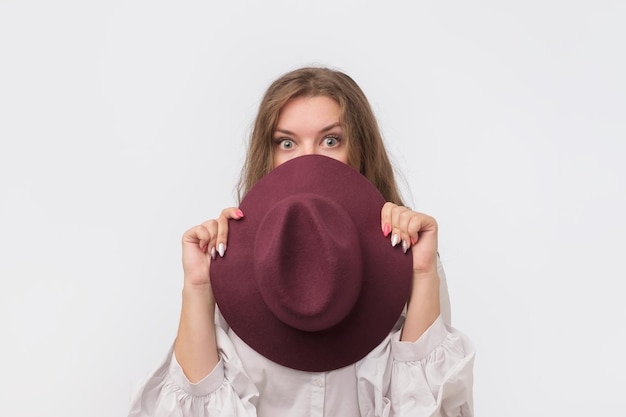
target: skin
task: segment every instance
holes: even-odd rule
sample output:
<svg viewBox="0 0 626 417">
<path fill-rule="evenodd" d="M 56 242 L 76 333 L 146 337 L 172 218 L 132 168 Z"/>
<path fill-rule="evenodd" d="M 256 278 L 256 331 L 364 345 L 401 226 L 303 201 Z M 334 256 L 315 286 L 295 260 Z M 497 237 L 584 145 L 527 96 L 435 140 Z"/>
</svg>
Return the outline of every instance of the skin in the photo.
<svg viewBox="0 0 626 417">
<path fill-rule="evenodd" d="M 223 210 L 217 219 L 209 220 L 186 231 L 182 237 L 184 280 L 182 295 L 182 310 L 174 352 L 187 378 L 193 383 L 200 381 L 212 371 L 219 361 L 216 343 L 214 318 L 215 302 L 210 283 L 210 263 L 223 255 L 227 247 L 228 221 L 244 218 L 244 213 L 235 206 Z M 438 228 L 436 220 L 430 216 L 387 202 L 381 210 L 381 232 L 390 239 L 390 244 L 407 253 L 410 249 L 413 260 L 413 283 L 407 309 L 407 316 L 401 335 L 401 341 L 414 342 L 428 329 L 440 314 L 439 283 L 437 263 Z M 340 122 L 340 108 L 333 99 L 323 96 L 293 98 L 282 108 L 273 137 L 275 150 L 273 163 L 275 167 L 295 157 L 310 154 L 321 154 L 346 163 L 349 143 L 343 139 Z"/>
<path fill-rule="evenodd" d="M 325 96 L 318 96 L 314 97 L 302 97 L 291 99 L 281 110 L 273 137 L 275 148 L 273 164 L 276 167 L 289 160 L 299 156 L 310 154 L 318 154 L 333 158 L 347 164 L 348 162 L 347 144 L 343 139 L 343 133 L 340 122 L 341 109 L 333 99 Z"/>
</svg>

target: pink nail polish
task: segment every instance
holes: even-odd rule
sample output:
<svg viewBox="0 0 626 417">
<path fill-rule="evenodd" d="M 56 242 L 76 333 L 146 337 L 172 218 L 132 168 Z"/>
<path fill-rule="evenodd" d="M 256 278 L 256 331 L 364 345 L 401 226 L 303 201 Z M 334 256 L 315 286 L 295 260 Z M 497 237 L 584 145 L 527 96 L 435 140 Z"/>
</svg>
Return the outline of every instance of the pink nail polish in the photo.
<svg viewBox="0 0 626 417">
<path fill-rule="evenodd" d="M 237 209 L 235 213 L 236 213 L 236 215 L 240 218 L 244 217 L 244 213 L 239 209 Z"/>
<path fill-rule="evenodd" d="M 391 231 L 390 225 L 389 224 L 385 224 L 383 229 L 383 233 L 385 237 L 387 237 Z"/>
</svg>

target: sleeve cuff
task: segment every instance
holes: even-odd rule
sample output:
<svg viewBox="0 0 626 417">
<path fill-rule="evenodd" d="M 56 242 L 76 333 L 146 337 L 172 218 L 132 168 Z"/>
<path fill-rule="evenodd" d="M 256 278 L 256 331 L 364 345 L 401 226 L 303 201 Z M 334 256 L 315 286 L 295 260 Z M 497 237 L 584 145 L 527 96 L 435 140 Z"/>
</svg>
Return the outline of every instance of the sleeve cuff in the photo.
<svg viewBox="0 0 626 417">
<path fill-rule="evenodd" d="M 185 375 L 182 368 L 178 362 L 172 348 L 172 356 L 169 368 L 169 373 L 174 383 L 186 392 L 194 396 L 205 396 L 217 390 L 221 386 L 224 381 L 224 367 L 223 362 L 220 358 L 220 360 L 212 371 L 204 378 L 196 383 L 191 383 Z"/>
<path fill-rule="evenodd" d="M 441 345 L 448 333 L 441 314 L 422 335 L 414 342 L 400 341 L 401 330 L 392 335 L 391 344 L 392 357 L 397 361 L 407 362 L 416 361 L 420 361 L 426 357 L 440 345 Z"/>
</svg>

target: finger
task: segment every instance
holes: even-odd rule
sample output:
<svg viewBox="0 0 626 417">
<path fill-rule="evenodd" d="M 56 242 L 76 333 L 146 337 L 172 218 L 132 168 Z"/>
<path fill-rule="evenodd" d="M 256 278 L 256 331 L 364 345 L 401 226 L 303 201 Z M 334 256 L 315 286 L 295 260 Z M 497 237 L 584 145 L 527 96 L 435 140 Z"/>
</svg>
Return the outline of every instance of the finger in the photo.
<svg viewBox="0 0 626 417">
<path fill-rule="evenodd" d="M 386 202 L 381 210 L 381 229 L 385 237 L 389 236 L 391 232 L 391 220 L 392 214 L 391 216 L 392 211 L 397 205 L 390 202 Z"/>
<path fill-rule="evenodd" d="M 416 238 L 425 233 L 437 232 L 438 226 L 436 220 L 432 217 L 422 213 L 414 212 L 414 216 L 410 219 L 408 227 L 408 232 L 411 237 Z"/>
<path fill-rule="evenodd" d="M 205 250 L 207 250 L 213 260 L 216 258 L 216 243 L 218 227 L 218 222 L 212 219 L 204 222 L 202 225 L 209 233 L 209 238 Z"/>
<path fill-rule="evenodd" d="M 203 224 L 194 227 L 185 232 L 182 239 L 183 244 L 188 244 L 197 245 L 201 251 L 206 252 L 208 246 L 211 240 L 211 233 L 209 229 Z"/>
<path fill-rule="evenodd" d="M 408 224 L 412 214 L 412 212 L 405 207 L 397 206 L 391 210 L 391 243 L 393 247 L 402 242 L 402 247 L 405 253 L 408 249 L 408 244 L 410 239 L 407 230 Z"/>
<path fill-rule="evenodd" d="M 409 231 L 411 238 L 415 240 L 413 247 L 419 249 L 420 254 L 419 258 L 414 258 L 414 267 L 421 270 L 436 264 L 436 256 L 438 244 L 438 225 L 436 221 L 433 217 L 416 212 L 416 216 L 409 222 Z"/>
<path fill-rule="evenodd" d="M 415 213 L 415 215 L 410 218 L 407 228 L 407 231 L 411 245 L 415 245 L 419 241 L 420 237 L 419 233 L 422 227 L 422 223 L 423 219 L 419 213 Z"/>
<path fill-rule="evenodd" d="M 409 208 L 404 207 L 406 210 L 402 211 L 399 216 L 400 218 L 400 235 L 402 246 L 403 252 L 406 253 L 410 248 L 412 244 L 412 240 L 411 235 L 409 229 L 411 221 L 415 218 L 415 213 Z"/>
<path fill-rule="evenodd" d="M 233 219 L 238 220 L 244 217 L 244 213 L 240 209 L 236 207 L 231 207 L 223 210 L 220 215 L 217 219 L 217 231 L 216 244 L 217 252 L 222 258 L 224 255 L 227 247 L 228 233 L 228 220 Z"/>
<path fill-rule="evenodd" d="M 437 221 L 432 217 L 428 215 L 421 213 L 416 213 L 419 220 L 419 227 L 418 232 L 419 234 L 437 232 L 438 227 Z"/>
</svg>

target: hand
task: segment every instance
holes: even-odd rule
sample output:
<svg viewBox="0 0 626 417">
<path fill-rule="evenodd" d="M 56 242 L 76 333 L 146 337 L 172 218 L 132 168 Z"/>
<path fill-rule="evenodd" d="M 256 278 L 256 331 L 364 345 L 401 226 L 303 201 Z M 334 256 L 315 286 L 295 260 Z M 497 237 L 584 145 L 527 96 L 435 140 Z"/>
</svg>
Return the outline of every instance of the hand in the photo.
<svg viewBox="0 0 626 417">
<path fill-rule="evenodd" d="M 437 275 L 438 226 L 435 219 L 425 214 L 413 211 L 407 207 L 399 206 L 390 202 L 386 202 L 381 211 L 381 227 L 385 237 L 391 236 L 391 242 L 392 246 L 401 245 L 402 250 L 406 253 L 411 248 L 413 259 L 413 271 L 414 277 L 419 277 L 433 274 Z"/>
<path fill-rule="evenodd" d="M 238 220 L 244 216 L 243 212 L 236 207 L 231 207 L 223 210 L 217 219 L 208 220 L 203 223 L 188 230 L 183 234 L 182 241 L 182 258 L 184 274 L 184 283 L 186 287 L 210 287 L 210 261 L 218 256 L 224 256 L 227 247 L 228 229 L 228 220 L 233 219 Z"/>
</svg>

